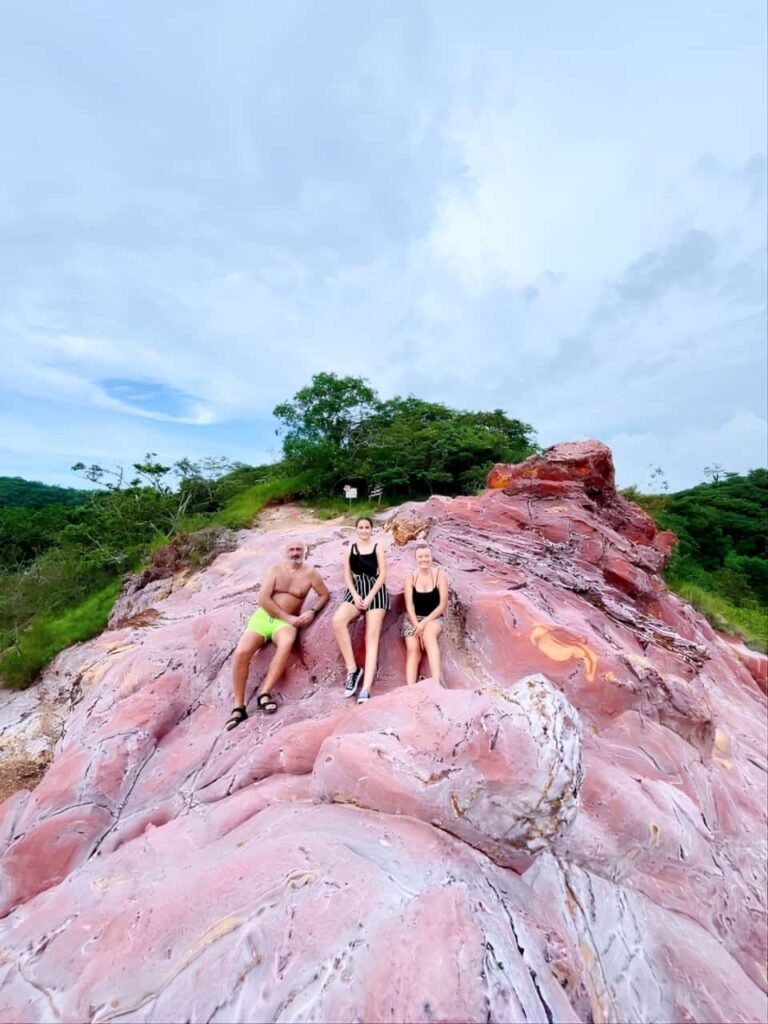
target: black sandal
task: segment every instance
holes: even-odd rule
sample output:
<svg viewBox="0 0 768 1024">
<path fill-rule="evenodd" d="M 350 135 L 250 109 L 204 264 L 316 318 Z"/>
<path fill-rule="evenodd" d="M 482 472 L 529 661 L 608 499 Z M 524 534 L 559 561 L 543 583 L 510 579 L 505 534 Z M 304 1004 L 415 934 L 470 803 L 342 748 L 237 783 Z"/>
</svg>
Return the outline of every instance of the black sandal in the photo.
<svg viewBox="0 0 768 1024">
<path fill-rule="evenodd" d="M 261 693 L 257 699 L 257 705 L 258 709 L 267 714 L 272 714 L 276 713 L 278 709 L 278 705 L 269 693 Z"/>
<path fill-rule="evenodd" d="M 233 708 L 232 713 L 226 725 L 226 730 L 231 731 L 248 718 L 247 710 L 245 706 L 241 706 Z"/>
</svg>

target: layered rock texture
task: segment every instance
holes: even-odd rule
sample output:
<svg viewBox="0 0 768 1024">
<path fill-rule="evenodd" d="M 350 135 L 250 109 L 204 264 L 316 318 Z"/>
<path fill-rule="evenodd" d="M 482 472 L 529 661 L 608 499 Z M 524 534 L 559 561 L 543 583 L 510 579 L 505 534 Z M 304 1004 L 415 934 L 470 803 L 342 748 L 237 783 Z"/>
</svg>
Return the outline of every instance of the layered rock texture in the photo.
<svg viewBox="0 0 768 1024">
<path fill-rule="evenodd" d="M 284 520 L 275 529 L 246 531 L 202 573 L 177 575 L 125 592 L 104 635 L 57 658 L 44 685 L 70 696 L 52 763 L 34 791 L 19 791 L 0 807 L 0 1021 L 658 1022 L 766 1020 L 766 660 L 722 636 L 663 586 L 659 573 L 675 539 L 615 493 L 610 452 L 597 442 L 559 446 L 520 465 L 495 467 L 484 495 L 409 504 L 384 517 L 376 538 L 387 550 L 394 603 L 382 636 L 380 670 L 371 702 L 350 707 L 329 620 L 342 592 L 342 556 L 354 533 L 348 525 Z M 251 663 L 250 720 L 228 734 L 231 658 L 267 567 L 298 534 L 335 595 L 331 608 L 302 634 L 280 690 L 277 716 L 255 712 L 253 695 L 271 654 L 263 651 Z M 443 636 L 444 688 L 430 679 L 406 689 L 400 625 L 403 581 L 422 536 L 450 577 L 451 599 Z"/>
</svg>

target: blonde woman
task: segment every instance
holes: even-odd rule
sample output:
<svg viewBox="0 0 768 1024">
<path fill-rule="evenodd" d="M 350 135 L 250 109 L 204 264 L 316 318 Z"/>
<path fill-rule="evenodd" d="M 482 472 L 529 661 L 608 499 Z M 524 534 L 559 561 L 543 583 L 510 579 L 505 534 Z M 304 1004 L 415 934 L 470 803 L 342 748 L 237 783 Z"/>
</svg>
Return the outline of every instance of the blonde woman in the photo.
<svg viewBox="0 0 768 1024">
<path fill-rule="evenodd" d="M 443 570 L 434 566 L 430 547 L 425 543 L 419 543 L 415 551 L 416 570 L 406 578 L 404 589 L 406 612 L 403 621 L 401 632 L 406 644 L 406 680 L 408 685 L 416 683 L 422 654 L 426 652 L 432 679 L 441 682 L 439 639 L 442 628 L 442 618 L 447 607 L 449 591 L 446 575 Z"/>
<path fill-rule="evenodd" d="M 386 558 L 380 546 L 373 541 L 373 523 L 368 517 L 360 517 L 356 523 L 357 538 L 346 554 L 344 564 L 346 588 L 343 602 L 336 611 L 332 621 L 334 633 L 347 670 L 345 697 L 353 697 L 362 683 L 357 702 L 361 703 L 369 699 L 377 668 L 379 640 L 384 619 L 389 608 L 389 596 L 386 586 Z M 356 665 L 348 626 L 361 615 L 365 615 L 365 668 Z"/>
</svg>

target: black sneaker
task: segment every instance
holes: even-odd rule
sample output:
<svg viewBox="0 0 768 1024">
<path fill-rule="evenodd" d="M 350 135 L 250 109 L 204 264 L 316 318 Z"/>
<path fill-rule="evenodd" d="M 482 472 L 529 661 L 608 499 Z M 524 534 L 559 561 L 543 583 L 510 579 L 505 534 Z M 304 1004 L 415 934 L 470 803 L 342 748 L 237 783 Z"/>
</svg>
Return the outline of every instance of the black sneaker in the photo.
<svg viewBox="0 0 768 1024">
<path fill-rule="evenodd" d="M 364 670 L 357 665 L 355 669 L 347 674 L 345 686 L 345 697 L 351 697 L 355 695 L 364 675 Z"/>
</svg>

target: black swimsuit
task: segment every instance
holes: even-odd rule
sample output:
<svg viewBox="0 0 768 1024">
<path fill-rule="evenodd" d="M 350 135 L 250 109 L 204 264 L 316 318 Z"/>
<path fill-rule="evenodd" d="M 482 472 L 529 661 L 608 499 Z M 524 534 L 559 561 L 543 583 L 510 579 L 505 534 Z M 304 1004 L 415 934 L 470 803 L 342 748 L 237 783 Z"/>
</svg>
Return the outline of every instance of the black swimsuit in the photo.
<svg viewBox="0 0 768 1024">
<path fill-rule="evenodd" d="M 439 575 L 439 569 L 435 574 L 433 579 L 434 585 L 430 591 L 423 592 L 416 589 L 416 574 L 414 573 L 411 582 L 414 613 L 418 621 L 421 621 L 432 613 L 440 604 Z M 407 613 L 403 617 L 401 628 L 401 637 L 406 638 L 415 636 L 414 628 Z M 440 622 L 441 617 L 432 621 Z"/>
<path fill-rule="evenodd" d="M 370 553 L 366 554 L 359 552 L 357 544 L 353 543 L 350 553 L 349 564 L 353 577 L 355 589 L 361 598 L 365 599 L 371 591 L 376 583 L 379 573 L 375 545 Z M 384 584 L 374 597 L 368 610 L 388 610 L 390 605 L 389 594 Z M 354 604 L 354 598 L 348 587 L 344 594 L 344 601 Z"/>
<path fill-rule="evenodd" d="M 437 579 L 437 574 L 435 574 L 434 585 L 432 590 L 424 592 L 418 591 L 415 586 L 415 578 L 414 578 L 412 591 L 414 611 L 418 619 L 428 616 L 437 608 L 440 603 L 440 594 Z"/>
</svg>

